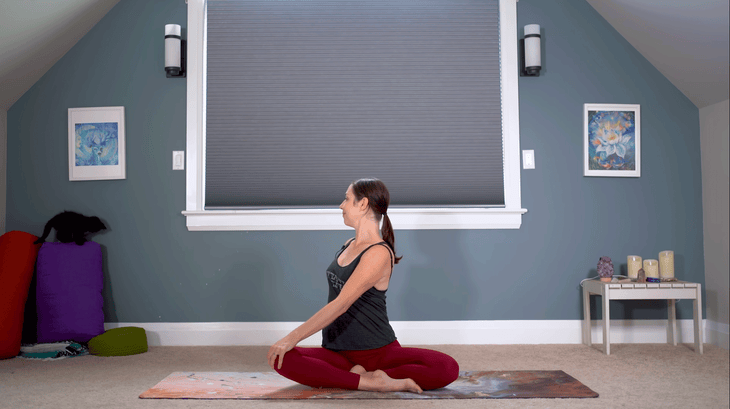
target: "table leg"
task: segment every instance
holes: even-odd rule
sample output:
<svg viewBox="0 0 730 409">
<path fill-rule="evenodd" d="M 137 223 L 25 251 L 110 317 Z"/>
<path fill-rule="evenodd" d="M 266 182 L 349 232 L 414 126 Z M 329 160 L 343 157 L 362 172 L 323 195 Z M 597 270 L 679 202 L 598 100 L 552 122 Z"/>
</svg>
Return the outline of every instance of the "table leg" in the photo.
<svg viewBox="0 0 730 409">
<path fill-rule="evenodd" d="M 668 316 L 667 339 L 667 343 L 677 346 L 676 331 L 676 299 L 667 299 L 668 311 Z"/>
<path fill-rule="evenodd" d="M 697 295 L 693 302 L 694 333 L 695 351 L 700 354 L 703 354 L 703 341 L 702 308 L 701 285 L 697 284 Z"/>
<path fill-rule="evenodd" d="M 583 326 L 583 341 L 585 345 L 592 346 L 591 333 L 590 307 L 590 294 L 586 288 L 583 288 L 583 311 L 584 315 Z"/>
<path fill-rule="evenodd" d="M 603 339 L 605 354 L 610 356 L 610 328 L 609 299 L 609 295 L 605 292 L 602 297 L 603 311 Z"/>
</svg>

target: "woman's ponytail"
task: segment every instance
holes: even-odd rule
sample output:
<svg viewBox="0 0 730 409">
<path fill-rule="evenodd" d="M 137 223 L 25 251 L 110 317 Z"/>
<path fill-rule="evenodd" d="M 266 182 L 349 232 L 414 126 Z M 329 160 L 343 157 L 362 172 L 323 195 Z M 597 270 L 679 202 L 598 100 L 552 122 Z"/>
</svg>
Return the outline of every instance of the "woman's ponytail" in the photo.
<svg viewBox="0 0 730 409">
<path fill-rule="evenodd" d="M 395 240 L 392 225 L 388 216 L 386 212 L 383 216 L 383 221 L 381 231 L 381 235 L 393 252 L 395 256 Z M 402 257 L 397 257 L 397 255 L 394 259 L 394 264 L 398 264 Z"/>
</svg>

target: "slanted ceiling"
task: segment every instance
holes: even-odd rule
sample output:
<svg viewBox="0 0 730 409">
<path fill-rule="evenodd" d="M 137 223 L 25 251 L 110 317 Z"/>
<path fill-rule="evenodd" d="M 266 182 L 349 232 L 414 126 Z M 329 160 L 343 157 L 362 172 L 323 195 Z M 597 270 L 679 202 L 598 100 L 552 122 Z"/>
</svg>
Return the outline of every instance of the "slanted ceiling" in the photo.
<svg viewBox="0 0 730 409">
<path fill-rule="evenodd" d="M 0 109 L 7 110 L 92 28 L 121 0 L 0 0 Z"/>
<path fill-rule="evenodd" d="M 730 0 L 587 0 L 619 33 L 699 108 L 714 104 L 728 99 L 730 71 L 730 23 Z"/>
<path fill-rule="evenodd" d="M 729 48 L 729 0 L 585 0 L 592 6 L 649 61 L 699 108 L 728 99 L 730 71 Z M 7 110 L 100 20 L 121 0 L 0 0 L 0 109 Z"/>
</svg>

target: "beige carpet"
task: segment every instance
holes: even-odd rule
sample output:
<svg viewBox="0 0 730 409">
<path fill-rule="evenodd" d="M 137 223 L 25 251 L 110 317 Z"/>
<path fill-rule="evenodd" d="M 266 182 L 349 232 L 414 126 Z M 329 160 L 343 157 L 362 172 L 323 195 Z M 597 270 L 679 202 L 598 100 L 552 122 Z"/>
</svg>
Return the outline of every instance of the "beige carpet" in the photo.
<svg viewBox="0 0 730 409">
<path fill-rule="evenodd" d="M 151 347 L 148 353 L 125 357 L 108 357 L 83 356 L 54 361 L 35 361 L 18 358 L 0 361 L 0 408 L 260 408 L 391 408 L 397 402 L 399 408 L 482 408 L 486 406 L 499 408 L 729 408 L 729 381 L 730 359 L 727 350 L 705 344 L 705 355 L 694 354 L 692 345 L 642 344 L 611 344 L 612 354 L 606 357 L 596 346 L 572 345 L 505 345 L 463 346 L 459 345 L 425 346 L 451 355 L 459 362 L 461 370 L 563 370 L 601 395 L 596 399 L 544 399 L 424 401 L 237 401 L 203 400 L 142 400 L 139 395 L 174 371 L 269 372 L 265 357 L 268 347 Z"/>
</svg>

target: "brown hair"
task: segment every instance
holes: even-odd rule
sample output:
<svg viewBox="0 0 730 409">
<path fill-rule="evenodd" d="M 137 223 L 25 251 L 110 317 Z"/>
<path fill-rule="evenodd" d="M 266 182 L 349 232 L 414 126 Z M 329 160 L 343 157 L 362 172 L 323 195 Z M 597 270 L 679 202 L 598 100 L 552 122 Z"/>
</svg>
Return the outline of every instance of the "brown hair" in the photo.
<svg viewBox="0 0 730 409">
<path fill-rule="evenodd" d="M 372 209 L 378 222 L 383 218 L 383 222 L 381 230 L 381 234 L 384 240 L 391 249 L 395 256 L 395 240 L 392 225 L 388 216 L 387 212 L 390 200 L 389 191 L 383 182 L 374 178 L 367 178 L 358 180 L 352 183 L 353 191 L 358 202 L 364 198 L 368 198 L 369 207 Z M 403 257 L 394 257 L 394 263 L 397 264 Z"/>
</svg>

